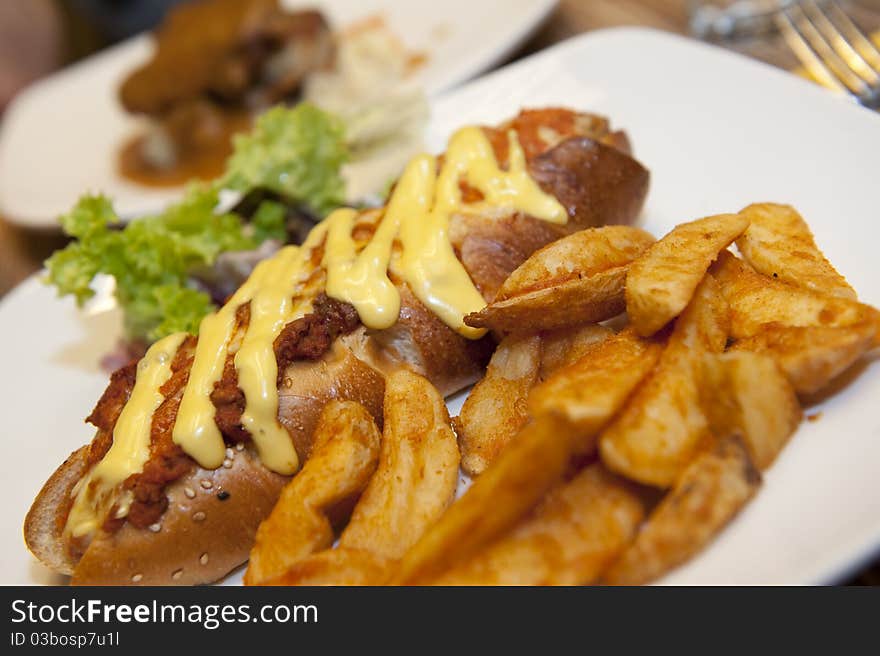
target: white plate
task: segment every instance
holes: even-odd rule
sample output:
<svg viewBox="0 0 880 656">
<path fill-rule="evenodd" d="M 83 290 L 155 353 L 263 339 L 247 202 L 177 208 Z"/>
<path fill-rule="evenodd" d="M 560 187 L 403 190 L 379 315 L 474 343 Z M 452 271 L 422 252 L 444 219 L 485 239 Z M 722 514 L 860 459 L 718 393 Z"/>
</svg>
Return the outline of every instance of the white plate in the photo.
<svg viewBox="0 0 880 656">
<path fill-rule="evenodd" d="M 795 77 L 717 49 L 659 33 L 633 29 L 601 32 L 573 40 L 491 75 L 435 101 L 430 146 L 439 150 L 452 130 L 468 122 L 495 122 L 526 106 L 557 104 L 603 112 L 629 131 L 638 157 L 652 170 L 652 182 L 643 225 L 659 236 L 679 222 L 713 213 L 737 210 L 752 201 L 770 200 L 794 203 L 806 216 L 825 252 L 869 303 L 880 305 L 880 267 L 875 253 L 880 234 L 876 217 L 876 167 L 872 165 L 880 151 L 880 118 Z M 823 413 L 819 422 L 804 422 L 771 469 L 757 497 L 706 551 L 663 580 L 672 584 L 801 584 L 837 581 L 880 547 L 880 486 L 876 474 L 880 456 L 880 416 L 873 407 L 880 395 L 880 366 L 874 361 L 830 399 L 809 410 Z M 105 377 L 96 373 L 95 358 L 114 336 L 113 316 L 78 317 L 71 303 L 52 301 L 52 293 L 30 280 L 0 305 L 0 358 L 6 374 L 0 383 L 7 451 L 0 512 L 0 583 L 44 581 L 43 571 L 23 549 L 20 523 L 38 487 L 68 453 L 91 437 L 82 421 L 104 388 Z"/>
<path fill-rule="evenodd" d="M 118 175 L 115 169 L 117 149 L 143 122 L 125 112 L 116 100 L 117 88 L 126 75 L 149 57 L 153 45 L 148 35 L 140 35 L 32 85 L 15 99 L 6 112 L 0 133 L 0 216 L 27 227 L 55 227 L 58 215 L 68 210 L 84 191 L 101 191 L 113 197 L 120 216 L 133 217 L 156 211 L 180 196 L 180 188 L 155 189 L 133 184 Z M 430 95 L 445 90 L 499 63 L 537 27 L 555 6 L 556 0 L 485 0 L 476 3 L 465 0 L 449 0 L 429 4 L 423 0 L 283 0 L 288 6 L 317 6 L 323 10 L 333 25 L 341 27 L 379 13 L 409 49 L 426 53 L 427 63 L 418 71 L 418 80 Z"/>
</svg>

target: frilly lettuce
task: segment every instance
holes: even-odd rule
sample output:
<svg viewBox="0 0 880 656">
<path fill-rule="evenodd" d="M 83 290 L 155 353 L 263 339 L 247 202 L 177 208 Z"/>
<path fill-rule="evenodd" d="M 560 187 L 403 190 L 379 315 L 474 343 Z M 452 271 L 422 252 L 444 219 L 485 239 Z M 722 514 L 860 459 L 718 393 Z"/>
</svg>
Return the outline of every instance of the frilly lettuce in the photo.
<svg viewBox="0 0 880 656">
<path fill-rule="evenodd" d="M 95 294 L 90 285 L 97 274 L 108 274 L 116 280 L 115 296 L 124 313 L 126 332 L 130 339 L 153 341 L 177 331 L 196 333 L 201 319 L 215 308 L 210 297 L 193 283 L 192 272 L 211 266 L 221 252 L 253 249 L 267 239 L 285 240 L 285 206 L 264 200 L 248 224 L 233 212 L 217 212 L 220 188 L 246 192 L 257 187 L 272 190 L 292 203 L 306 206 L 321 216 L 343 203 L 345 185 L 339 171 L 347 156 L 344 127 L 338 119 L 305 102 L 292 109 L 277 107 L 260 116 L 250 134 L 238 136 L 224 176 L 215 184 L 190 187 L 183 200 L 157 215 L 140 218 L 122 226 L 109 198 L 101 195 L 83 196 L 72 210 L 60 218 L 62 229 L 75 240 L 47 260 L 48 282 L 57 287 L 60 296 L 72 295 L 81 306 Z"/>
<path fill-rule="evenodd" d="M 228 169 L 220 184 L 226 188 L 238 191 L 260 188 L 268 189 L 295 201 L 303 202 L 321 217 L 344 203 L 345 186 L 340 170 L 348 158 L 348 150 L 345 139 L 345 127 L 341 120 L 310 103 L 304 102 L 291 109 L 276 107 L 261 115 L 252 132 L 235 136 L 234 151 L 228 163 Z"/>
</svg>

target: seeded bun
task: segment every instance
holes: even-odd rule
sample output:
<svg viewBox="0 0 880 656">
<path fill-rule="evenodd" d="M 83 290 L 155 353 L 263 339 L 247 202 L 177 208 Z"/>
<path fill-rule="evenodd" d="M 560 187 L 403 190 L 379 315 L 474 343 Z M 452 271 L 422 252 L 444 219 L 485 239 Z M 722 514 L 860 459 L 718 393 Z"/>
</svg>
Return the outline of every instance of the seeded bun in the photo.
<svg viewBox="0 0 880 656">
<path fill-rule="evenodd" d="M 76 561 L 67 549 L 63 548 L 62 534 L 66 517 L 71 507 L 71 490 L 87 472 L 89 445 L 85 445 L 70 455 L 64 463 L 58 467 L 39 492 L 26 517 L 24 525 L 24 534 L 28 548 L 41 562 L 54 571 L 68 575 L 72 574 L 76 565 Z"/>
<path fill-rule="evenodd" d="M 392 327 L 368 335 L 367 342 L 359 347 L 358 355 L 385 373 L 404 367 L 430 380 L 443 396 L 447 396 L 475 382 L 482 374 L 496 344 L 488 337 L 474 341 L 463 337 L 446 325 L 417 299 L 406 284 L 398 284 L 402 305 L 398 320 Z"/>
<path fill-rule="evenodd" d="M 63 535 L 73 487 L 86 472 L 88 446 L 84 446 L 68 458 L 43 486 L 25 520 L 24 533 L 27 546 L 38 559 L 54 571 L 73 575 L 72 583 L 82 585 L 176 585 L 209 583 L 221 578 L 247 560 L 257 527 L 271 510 L 289 477 L 278 475 L 263 467 L 252 448 L 230 448 L 227 465 L 211 471 L 197 468 L 166 488 L 169 506 L 158 523 L 147 529 L 139 529 L 126 522 L 116 533 L 97 532 L 77 563 Z M 302 460 L 310 453 L 312 432 L 323 405 L 333 397 L 358 401 L 381 423 L 384 382 L 383 374 L 353 356 L 352 351 L 339 341 L 321 360 L 296 363 L 286 370 L 279 393 L 280 419 L 290 432 Z"/>
<path fill-rule="evenodd" d="M 288 478 L 272 472 L 263 466 L 254 450 L 231 448 L 228 453 L 229 465 L 210 470 L 197 468 L 165 489 L 170 505 L 158 523 L 147 529 L 139 529 L 127 523 L 114 533 L 101 531 L 94 537 L 73 572 L 72 584 L 77 585 L 186 585 L 210 583 L 219 579 L 243 563 L 247 558 L 260 522 L 269 514 Z"/>
</svg>

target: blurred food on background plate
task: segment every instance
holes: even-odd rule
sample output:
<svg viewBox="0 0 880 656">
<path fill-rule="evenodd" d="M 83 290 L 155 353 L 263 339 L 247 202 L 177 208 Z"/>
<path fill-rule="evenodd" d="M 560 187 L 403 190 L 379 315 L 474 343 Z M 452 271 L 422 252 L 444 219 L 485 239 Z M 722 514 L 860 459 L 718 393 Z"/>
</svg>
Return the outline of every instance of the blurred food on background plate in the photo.
<svg viewBox="0 0 880 656">
<path fill-rule="evenodd" d="M 354 155 L 380 155 L 386 166 L 371 167 L 370 183 L 353 180 L 353 190 L 358 196 L 374 192 L 396 175 L 405 161 L 420 145 L 418 138 L 428 112 L 420 89 L 405 86 L 407 79 L 423 58 L 408 51 L 377 16 L 335 34 L 325 17 L 315 9 L 288 11 L 275 0 L 202 0 L 175 8 L 156 31 L 154 56 L 125 79 L 119 89 L 119 101 L 128 112 L 145 117 L 148 125 L 120 146 L 118 167 L 123 176 L 137 183 L 153 186 L 177 186 L 193 178 L 212 179 L 221 176 L 233 135 L 248 130 L 257 114 L 278 103 L 291 105 L 307 98 L 351 123 L 348 137 Z"/>
</svg>

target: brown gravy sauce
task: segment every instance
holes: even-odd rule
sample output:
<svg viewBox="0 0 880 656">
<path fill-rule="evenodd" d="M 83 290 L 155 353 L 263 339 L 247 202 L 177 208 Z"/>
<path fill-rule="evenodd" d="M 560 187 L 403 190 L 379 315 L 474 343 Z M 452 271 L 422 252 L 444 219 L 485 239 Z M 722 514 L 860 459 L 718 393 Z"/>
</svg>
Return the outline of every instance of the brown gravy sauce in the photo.
<svg viewBox="0 0 880 656">
<path fill-rule="evenodd" d="M 141 185 L 153 187 L 164 187 L 181 186 L 192 180 L 211 180 L 217 178 L 224 172 L 226 161 L 232 151 L 232 138 L 235 134 L 249 130 L 253 120 L 249 113 L 230 113 L 224 114 L 223 127 L 209 143 L 202 144 L 197 148 L 180 149 L 175 166 L 168 168 L 159 168 L 143 158 L 143 145 L 147 137 L 143 134 L 136 134 L 124 142 L 117 155 L 117 170 L 122 177 Z"/>
</svg>

